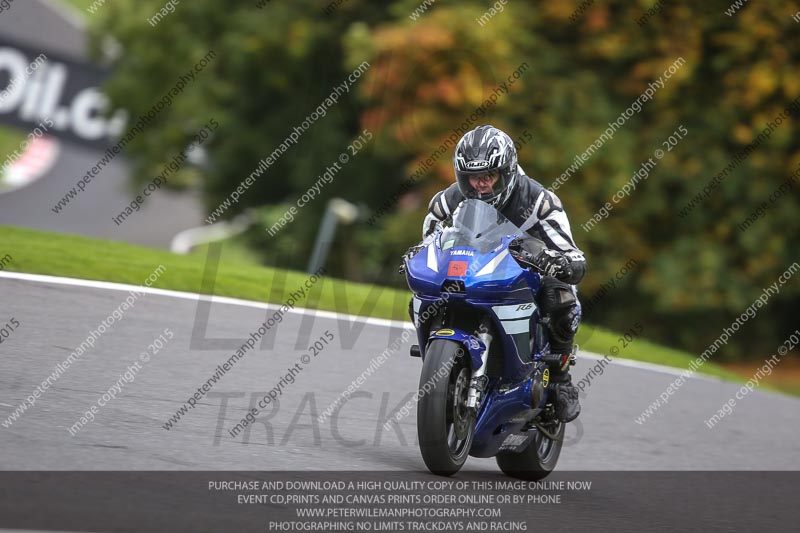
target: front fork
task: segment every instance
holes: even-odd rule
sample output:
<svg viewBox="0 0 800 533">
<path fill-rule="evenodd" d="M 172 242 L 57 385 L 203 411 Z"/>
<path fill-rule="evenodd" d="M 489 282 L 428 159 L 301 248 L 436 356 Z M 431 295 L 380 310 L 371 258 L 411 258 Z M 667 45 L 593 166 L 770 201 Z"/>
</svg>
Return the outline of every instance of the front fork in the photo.
<svg viewBox="0 0 800 533">
<path fill-rule="evenodd" d="M 487 364 L 490 347 L 492 340 L 492 336 L 487 332 L 482 332 L 477 335 L 485 346 L 485 350 L 482 352 L 481 357 L 482 364 L 479 368 L 473 371 L 467 398 L 467 407 L 473 409 L 477 410 L 481 397 L 486 388 L 488 380 L 486 373 Z"/>
</svg>

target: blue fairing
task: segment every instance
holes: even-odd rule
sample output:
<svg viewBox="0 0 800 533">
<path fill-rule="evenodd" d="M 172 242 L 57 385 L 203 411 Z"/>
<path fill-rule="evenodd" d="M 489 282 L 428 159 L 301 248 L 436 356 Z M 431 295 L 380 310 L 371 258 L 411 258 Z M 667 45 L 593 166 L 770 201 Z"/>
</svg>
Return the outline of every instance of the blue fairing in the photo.
<svg viewBox="0 0 800 533">
<path fill-rule="evenodd" d="M 407 264 L 409 286 L 414 293 L 436 297 L 440 296 L 442 284 L 448 279 L 464 279 L 470 298 L 481 299 L 495 302 L 503 300 L 525 300 L 532 289 L 538 289 L 538 276 L 521 267 L 509 254 L 508 247 L 511 238 L 505 237 L 503 243 L 488 253 L 482 254 L 467 247 L 461 247 L 441 250 L 434 241 L 414 256 Z M 466 275 L 458 275 L 449 269 L 452 262 L 466 262 Z"/>
</svg>

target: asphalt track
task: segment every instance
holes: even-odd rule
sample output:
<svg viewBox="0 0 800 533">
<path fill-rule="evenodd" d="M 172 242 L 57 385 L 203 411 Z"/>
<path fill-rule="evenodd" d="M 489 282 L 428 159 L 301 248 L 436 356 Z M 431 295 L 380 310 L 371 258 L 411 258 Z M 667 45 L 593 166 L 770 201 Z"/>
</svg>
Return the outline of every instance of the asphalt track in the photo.
<svg viewBox="0 0 800 533">
<path fill-rule="evenodd" d="M 416 421 L 414 410 L 394 430 L 382 428 L 387 418 L 410 398 L 418 385 L 420 360 L 408 356 L 409 341 L 373 372 L 337 415 L 321 424 L 315 420 L 369 365 L 402 330 L 375 323 L 332 319 L 328 314 L 308 312 L 291 313 L 266 336 L 268 342 L 247 354 L 212 390 L 169 431 L 162 426 L 268 316 L 267 309 L 213 302 L 205 336 L 228 345 L 213 349 L 190 349 L 198 303 L 196 297 L 146 294 L 30 408 L 10 428 L 0 427 L 0 471 L 405 471 L 420 472 L 425 469 L 416 445 Z M 739 390 L 739 384 L 694 377 L 643 425 L 634 420 L 675 377 L 671 371 L 631 366 L 615 359 L 593 383 L 582 400 L 581 424 L 572 424 L 557 469 L 562 472 L 613 471 L 800 471 L 797 443 L 800 404 L 793 398 L 757 389 L 738 402 L 734 412 L 710 430 L 703 422 Z M 6 418 L 126 297 L 129 292 L 13 279 L 0 272 L 0 293 L 3 297 L 3 325 L 13 316 L 21 325 L 0 347 L 0 422 Z M 327 329 L 336 339 L 308 363 L 279 397 L 280 404 L 235 438 L 227 432 L 241 420 L 253 403 L 271 389 Z M 94 421 L 72 436 L 68 430 L 167 327 L 175 336 L 141 370 L 116 398 L 99 410 Z M 493 459 L 470 458 L 460 476 L 501 477 Z M 596 355 L 582 354 L 572 373 L 579 379 L 595 364 Z"/>
</svg>

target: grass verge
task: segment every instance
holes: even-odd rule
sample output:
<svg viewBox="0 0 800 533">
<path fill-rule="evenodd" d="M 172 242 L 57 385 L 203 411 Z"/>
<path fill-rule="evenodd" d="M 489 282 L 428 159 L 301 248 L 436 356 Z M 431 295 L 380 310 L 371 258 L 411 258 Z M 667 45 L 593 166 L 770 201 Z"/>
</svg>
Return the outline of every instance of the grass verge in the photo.
<svg viewBox="0 0 800 533">
<path fill-rule="evenodd" d="M 84 14 L 88 14 L 87 9 L 90 6 L 96 1 L 94 0 L 59 0 L 60 3 L 66 5 L 70 6 L 76 10 L 74 11 L 81 12 Z M 98 2 L 96 7 L 101 8 L 103 3 Z"/>
</svg>

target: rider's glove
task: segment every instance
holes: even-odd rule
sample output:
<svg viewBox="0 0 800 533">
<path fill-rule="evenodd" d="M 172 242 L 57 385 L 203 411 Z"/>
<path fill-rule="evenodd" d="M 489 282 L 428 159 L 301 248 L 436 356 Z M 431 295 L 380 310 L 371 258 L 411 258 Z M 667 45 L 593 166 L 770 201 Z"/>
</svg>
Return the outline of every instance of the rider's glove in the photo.
<svg viewBox="0 0 800 533">
<path fill-rule="evenodd" d="M 570 278 L 572 274 L 571 264 L 568 258 L 558 251 L 548 249 L 544 249 L 534 259 L 533 263 L 536 268 L 540 270 L 543 275 L 552 276 L 559 279 L 564 278 Z"/>
<path fill-rule="evenodd" d="M 411 259 L 422 247 L 420 242 L 420 244 L 411 247 L 403 254 L 401 264 L 399 265 L 398 272 L 401 274 L 405 274 L 407 261 Z"/>
</svg>

